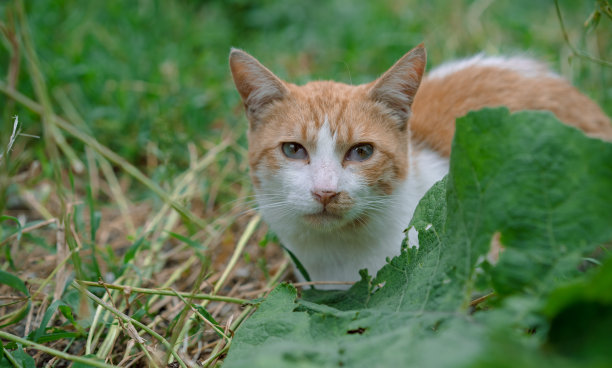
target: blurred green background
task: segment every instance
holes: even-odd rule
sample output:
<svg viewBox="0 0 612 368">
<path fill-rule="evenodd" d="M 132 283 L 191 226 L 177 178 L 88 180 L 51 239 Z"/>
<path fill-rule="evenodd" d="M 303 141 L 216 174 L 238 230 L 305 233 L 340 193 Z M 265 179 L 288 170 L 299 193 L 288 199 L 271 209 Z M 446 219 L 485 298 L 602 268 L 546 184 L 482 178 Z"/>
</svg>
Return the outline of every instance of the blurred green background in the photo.
<svg viewBox="0 0 612 368">
<path fill-rule="evenodd" d="M 483 51 L 490 54 L 528 54 L 545 61 L 602 105 L 612 115 L 612 69 L 578 58 L 569 59 L 572 52 L 564 41 L 553 0 L 485 0 L 467 1 L 427 0 L 332 1 L 312 0 L 253 1 L 241 0 L 182 1 L 130 0 L 83 1 L 79 0 L 37 0 L 25 2 L 29 24 L 56 113 L 64 116 L 71 105 L 82 117 L 94 137 L 139 167 L 147 155 L 155 155 L 161 164 L 147 173 L 162 179 L 188 164 L 187 143 L 204 139 L 221 140 L 221 131 L 230 127 L 244 146 L 246 125 L 227 65 L 229 47 L 238 47 L 250 52 L 281 77 L 299 83 L 314 79 L 333 79 L 349 83 L 371 81 L 416 44 L 425 41 L 428 51 L 430 68 L 452 58 L 468 56 Z M 596 6 L 596 0 L 561 0 L 560 5 L 572 44 L 602 59 L 612 60 L 611 21 L 604 16 L 596 29 L 584 28 L 584 23 Z M 25 133 L 42 136 L 40 118 L 19 105 L 7 103 L 6 95 L 0 97 L 3 142 L 12 125 L 12 116 L 19 115 Z M 42 140 L 24 138 L 24 161 L 43 157 Z M 29 96 L 35 97 L 26 65 L 23 61 L 16 89 Z M 10 56 L 8 46 L 0 50 L 0 66 L 5 74 Z M 4 1 L 0 6 L 0 14 L 7 23 L 6 7 L 12 1 Z M 80 153 L 80 143 L 67 138 Z"/>
</svg>

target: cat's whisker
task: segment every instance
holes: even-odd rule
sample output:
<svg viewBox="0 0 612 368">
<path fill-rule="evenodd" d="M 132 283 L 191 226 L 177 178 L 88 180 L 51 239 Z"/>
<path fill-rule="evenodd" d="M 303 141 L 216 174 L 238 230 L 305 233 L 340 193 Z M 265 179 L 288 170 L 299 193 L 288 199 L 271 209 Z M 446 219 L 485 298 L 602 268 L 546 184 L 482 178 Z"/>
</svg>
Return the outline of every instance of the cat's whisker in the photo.
<svg viewBox="0 0 612 368">
<path fill-rule="evenodd" d="M 237 214 L 236 215 L 237 218 L 257 213 L 257 210 L 255 209 L 249 209 L 242 211 Z"/>
</svg>

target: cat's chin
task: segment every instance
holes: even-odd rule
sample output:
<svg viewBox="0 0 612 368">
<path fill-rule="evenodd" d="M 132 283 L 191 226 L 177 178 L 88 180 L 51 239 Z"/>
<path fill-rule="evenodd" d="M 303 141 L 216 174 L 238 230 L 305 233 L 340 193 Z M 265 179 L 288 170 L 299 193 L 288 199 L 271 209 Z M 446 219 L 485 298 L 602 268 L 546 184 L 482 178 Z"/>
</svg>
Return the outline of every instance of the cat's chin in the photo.
<svg viewBox="0 0 612 368">
<path fill-rule="evenodd" d="M 317 229 L 324 230 L 335 230 L 344 227 L 348 224 L 355 222 L 346 216 L 339 214 L 324 211 L 320 212 L 311 214 L 307 214 L 303 216 L 304 222 L 308 225 Z"/>
</svg>

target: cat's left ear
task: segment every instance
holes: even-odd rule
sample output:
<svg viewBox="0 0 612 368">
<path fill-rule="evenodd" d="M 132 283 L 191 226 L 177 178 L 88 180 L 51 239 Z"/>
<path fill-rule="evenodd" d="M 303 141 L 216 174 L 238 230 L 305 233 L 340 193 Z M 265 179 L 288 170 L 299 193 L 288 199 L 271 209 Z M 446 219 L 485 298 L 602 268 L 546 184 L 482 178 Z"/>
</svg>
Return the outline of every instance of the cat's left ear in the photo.
<svg viewBox="0 0 612 368">
<path fill-rule="evenodd" d="M 241 50 L 233 48 L 230 53 L 229 61 L 231 71 L 235 85 L 244 103 L 247 114 L 250 118 L 267 105 L 272 102 L 281 99 L 287 95 L 288 91 L 283 82 L 252 56 Z"/>
<path fill-rule="evenodd" d="M 370 98 L 387 106 L 393 116 L 397 117 L 400 123 L 400 128 L 404 129 L 411 114 L 411 107 L 416 93 L 421 81 L 426 65 L 426 52 L 424 44 L 420 44 L 406 54 L 400 59 L 386 72 L 379 78 L 373 82 L 369 94 Z"/>
</svg>

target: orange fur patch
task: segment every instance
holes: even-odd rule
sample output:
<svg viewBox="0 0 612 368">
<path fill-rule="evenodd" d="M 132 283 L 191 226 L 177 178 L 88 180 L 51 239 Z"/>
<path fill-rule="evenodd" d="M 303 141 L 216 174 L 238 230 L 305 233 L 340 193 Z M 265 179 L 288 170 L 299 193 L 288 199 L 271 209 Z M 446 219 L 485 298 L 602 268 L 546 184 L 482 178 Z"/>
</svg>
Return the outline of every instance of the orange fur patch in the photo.
<svg viewBox="0 0 612 368">
<path fill-rule="evenodd" d="M 548 76 L 528 77 L 512 70 L 498 67 L 474 65 L 441 78 L 424 78 L 414 100 L 412 117 L 410 122 L 414 140 L 425 144 L 446 156 L 450 156 L 451 144 L 455 129 L 455 119 L 464 115 L 470 111 L 488 107 L 507 106 L 511 111 L 528 110 L 548 110 L 555 114 L 562 122 L 579 128 L 589 135 L 612 140 L 612 126 L 609 119 L 596 104 L 563 79 Z"/>
</svg>

